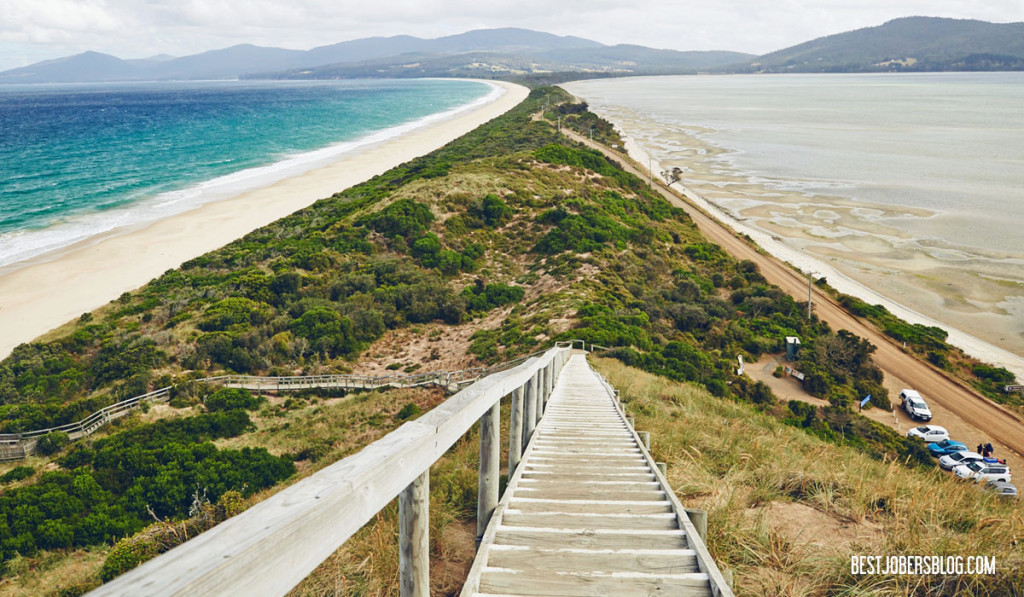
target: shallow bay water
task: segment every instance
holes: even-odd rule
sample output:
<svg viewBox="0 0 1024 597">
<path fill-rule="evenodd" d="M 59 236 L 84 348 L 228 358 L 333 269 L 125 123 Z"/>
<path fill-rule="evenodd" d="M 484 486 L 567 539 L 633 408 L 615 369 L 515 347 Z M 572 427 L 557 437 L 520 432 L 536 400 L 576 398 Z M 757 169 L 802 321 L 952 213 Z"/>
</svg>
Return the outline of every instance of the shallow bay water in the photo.
<svg viewBox="0 0 1024 597">
<path fill-rule="evenodd" d="M 802 253 L 801 268 L 812 272 L 816 264 L 827 264 L 862 287 L 958 333 L 968 334 L 1013 353 L 992 359 L 1019 370 L 1024 352 L 1024 143 L 1024 73 L 937 73 L 921 74 L 654 77 L 576 82 L 564 86 L 622 129 L 666 171 L 679 168 L 682 185 L 728 215 Z"/>
</svg>

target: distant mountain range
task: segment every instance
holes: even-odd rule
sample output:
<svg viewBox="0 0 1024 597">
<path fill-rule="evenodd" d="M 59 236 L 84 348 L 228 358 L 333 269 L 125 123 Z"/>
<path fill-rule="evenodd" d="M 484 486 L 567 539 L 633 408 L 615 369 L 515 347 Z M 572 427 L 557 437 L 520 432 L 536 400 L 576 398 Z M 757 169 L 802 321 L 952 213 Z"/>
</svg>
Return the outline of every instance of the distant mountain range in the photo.
<svg viewBox="0 0 1024 597">
<path fill-rule="evenodd" d="M 681 52 L 651 49 L 639 46 L 608 46 L 592 40 L 520 29 L 508 28 L 475 31 L 434 39 L 405 36 L 365 38 L 302 51 L 244 45 L 178 58 L 161 57 L 142 60 L 124 60 L 105 54 L 89 52 L 0 72 L 0 83 L 59 83 L 149 80 L 251 78 L 293 78 L 467 76 L 494 76 L 556 71 L 604 72 L 622 74 L 659 69 L 669 72 L 689 72 L 751 59 L 753 55 L 731 52 Z"/>
<path fill-rule="evenodd" d="M 243 45 L 182 57 L 159 56 L 140 60 L 126 60 L 92 51 L 0 73 L 0 83 L 62 83 L 152 80 L 249 79 L 320 79 L 386 77 L 471 77 L 488 78 L 543 77 L 566 79 L 607 76 L 745 72 L 749 73 L 974 70 L 1024 70 L 1024 23 L 997 24 L 978 21 L 909 16 L 880 26 L 824 37 L 759 57 L 738 52 L 716 51 L 688 52 L 654 49 L 636 45 L 607 45 L 587 39 L 512 28 L 480 30 L 433 39 L 404 36 L 363 38 L 304 51 Z"/>
<path fill-rule="evenodd" d="M 981 21 L 923 17 L 910 17 L 890 21 L 880 26 L 824 37 L 758 57 L 745 66 L 730 69 L 742 72 L 855 72 L 924 71 L 1024 70 L 1024 23 L 997 24 Z"/>
</svg>

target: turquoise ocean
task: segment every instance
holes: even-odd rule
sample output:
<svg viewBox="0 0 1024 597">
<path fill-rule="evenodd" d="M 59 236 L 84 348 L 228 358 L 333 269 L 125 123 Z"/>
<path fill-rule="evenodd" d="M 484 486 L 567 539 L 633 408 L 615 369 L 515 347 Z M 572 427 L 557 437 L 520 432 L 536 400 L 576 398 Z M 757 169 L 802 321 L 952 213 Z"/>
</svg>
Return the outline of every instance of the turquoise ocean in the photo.
<svg viewBox="0 0 1024 597">
<path fill-rule="evenodd" d="M 326 82 L 176 82 L 58 86 L 0 86 L 0 269 L 115 230 L 140 225 L 292 176 L 336 160 L 340 155 L 390 138 L 490 99 L 497 92 L 493 86 L 473 81 L 431 80 L 377 80 Z"/>
</svg>

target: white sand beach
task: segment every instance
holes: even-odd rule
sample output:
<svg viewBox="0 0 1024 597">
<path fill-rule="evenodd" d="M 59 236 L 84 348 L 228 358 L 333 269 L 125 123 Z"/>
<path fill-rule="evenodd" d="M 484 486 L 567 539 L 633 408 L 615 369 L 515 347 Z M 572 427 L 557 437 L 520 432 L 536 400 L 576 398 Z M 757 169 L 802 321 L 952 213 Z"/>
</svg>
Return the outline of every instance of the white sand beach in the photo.
<svg viewBox="0 0 1024 597">
<path fill-rule="evenodd" d="M 188 260 L 218 248 L 254 230 L 410 160 L 434 150 L 511 109 L 528 96 L 527 88 L 509 83 L 487 81 L 502 88 L 504 92 L 493 101 L 413 130 L 406 134 L 341 156 L 336 162 L 256 190 L 203 205 L 191 211 L 172 216 L 137 229 L 119 230 L 0 271 L 0 358 L 6 357 L 17 345 L 29 341 L 144 284 Z"/>
</svg>

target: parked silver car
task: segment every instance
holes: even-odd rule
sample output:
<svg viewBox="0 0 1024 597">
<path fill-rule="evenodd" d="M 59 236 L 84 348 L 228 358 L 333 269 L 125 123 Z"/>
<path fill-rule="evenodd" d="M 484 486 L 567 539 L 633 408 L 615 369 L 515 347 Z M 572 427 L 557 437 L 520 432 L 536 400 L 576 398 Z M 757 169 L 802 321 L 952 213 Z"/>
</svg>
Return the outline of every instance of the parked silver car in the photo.
<svg viewBox="0 0 1024 597">
<path fill-rule="evenodd" d="M 1019 496 L 1017 488 L 1009 482 L 990 481 L 985 484 L 984 488 L 995 493 L 1001 497 L 1009 499 L 1017 499 Z"/>
</svg>

